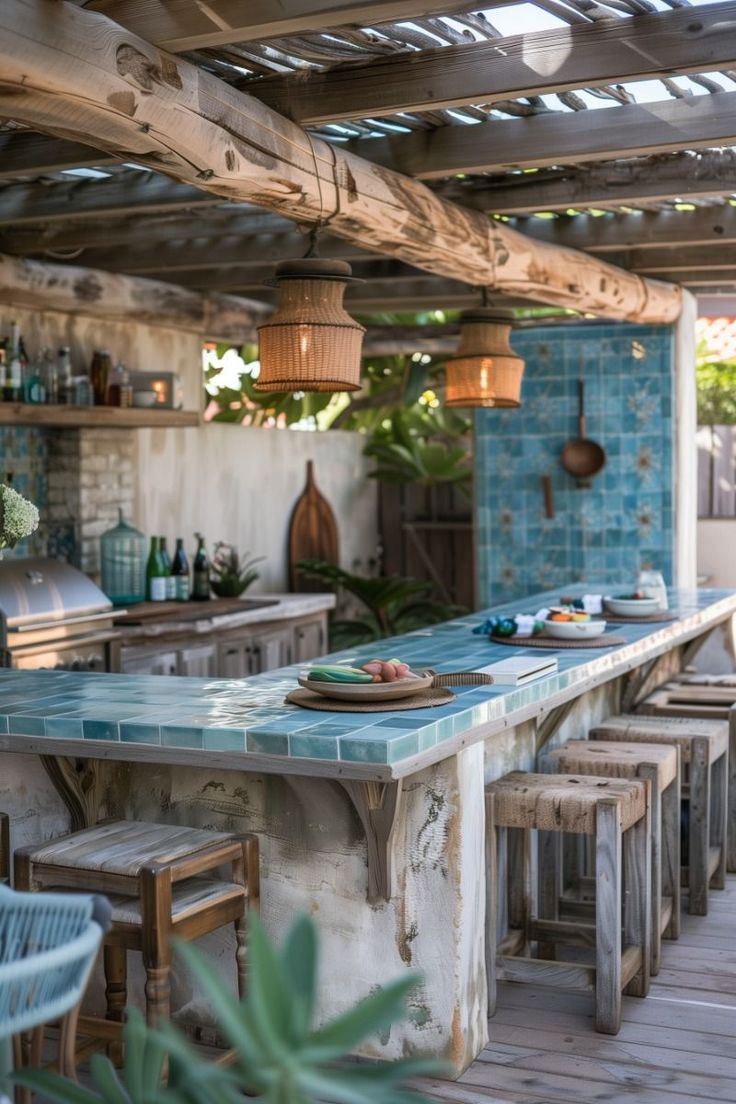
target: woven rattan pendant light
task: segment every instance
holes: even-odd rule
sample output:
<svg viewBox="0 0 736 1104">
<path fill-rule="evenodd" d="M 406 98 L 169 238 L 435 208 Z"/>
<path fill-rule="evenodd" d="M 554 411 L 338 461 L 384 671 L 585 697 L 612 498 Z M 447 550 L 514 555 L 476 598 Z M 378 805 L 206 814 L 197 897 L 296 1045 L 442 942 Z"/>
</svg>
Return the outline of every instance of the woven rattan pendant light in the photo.
<svg viewBox="0 0 736 1104">
<path fill-rule="evenodd" d="M 258 327 L 260 372 L 255 388 L 259 391 L 327 391 L 336 392 L 357 390 L 360 386 L 361 352 L 365 328 L 349 316 L 342 303 L 346 285 L 355 281 L 350 265 L 345 262 L 308 256 L 302 259 L 286 261 L 277 266 L 274 282 L 279 289 L 279 306 L 268 321 Z"/>
<path fill-rule="evenodd" d="M 515 354 L 508 342 L 514 318 L 510 311 L 488 306 L 484 292 L 482 306 L 463 312 L 460 317 L 461 337 L 456 355 L 446 361 L 446 382 L 445 403 L 451 407 L 493 407 L 512 408 L 521 406 L 520 393 L 525 361 Z"/>
</svg>

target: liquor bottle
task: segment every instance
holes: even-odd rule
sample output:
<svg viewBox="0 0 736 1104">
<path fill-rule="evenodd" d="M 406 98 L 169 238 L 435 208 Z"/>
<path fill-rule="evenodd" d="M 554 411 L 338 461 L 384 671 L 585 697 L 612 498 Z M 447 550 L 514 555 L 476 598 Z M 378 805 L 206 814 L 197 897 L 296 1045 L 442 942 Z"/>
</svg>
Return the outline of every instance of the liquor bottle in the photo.
<svg viewBox="0 0 736 1104">
<path fill-rule="evenodd" d="M 41 404 L 46 402 L 46 382 L 48 365 L 50 361 L 50 354 L 48 349 L 43 349 L 34 363 L 28 366 L 23 379 L 22 393 L 23 401 L 30 404 Z"/>
<path fill-rule="evenodd" d="M 166 573 L 165 579 L 166 595 L 166 600 L 173 600 L 176 596 L 176 585 L 175 580 L 172 576 L 172 562 L 166 544 L 166 537 L 162 536 L 159 539 L 160 554 Z"/>
<path fill-rule="evenodd" d="M 166 570 L 161 554 L 158 537 L 151 537 L 149 555 L 146 568 L 147 596 L 149 601 L 166 601 Z"/>
<path fill-rule="evenodd" d="M 199 533 L 195 534 L 198 544 L 193 566 L 193 584 L 191 596 L 193 600 L 208 600 L 210 596 L 210 566 L 206 551 L 204 537 Z"/>
<path fill-rule="evenodd" d="M 172 565 L 171 574 L 175 584 L 175 596 L 176 600 L 183 601 L 188 601 L 190 596 L 189 585 L 189 566 L 184 549 L 184 543 L 182 538 L 177 538 L 176 543 L 176 547 Z"/>
<path fill-rule="evenodd" d="M 74 401 L 73 375 L 69 347 L 60 347 L 57 356 L 57 368 L 59 396 L 58 401 L 61 403 L 72 404 Z"/>
<path fill-rule="evenodd" d="M 18 324 L 14 321 L 11 326 L 11 333 L 9 354 L 3 394 L 5 401 L 18 402 L 22 397 L 23 375 L 23 348 Z"/>
<path fill-rule="evenodd" d="M 108 382 L 112 369 L 112 363 L 110 353 L 106 350 L 94 350 L 89 375 L 94 395 L 94 405 L 105 405 L 107 401 Z"/>
<path fill-rule="evenodd" d="M 52 356 L 51 351 L 47 349 L 44 356 L 43 363 L 44 372 L 42 376 L 45 388 L 45 403 L 57 405 L 60 400 L 60 377 L 58 360 Z"/>
<path fill-rule="evenodd" d="M 5 397 L 6 380 L 8 368 L 8 359 L 7 355 L 8 349 L 8 343 L 7 339 L 3 339 L 0 343 L 0 396 L 4 401 Z"/>
</svg>

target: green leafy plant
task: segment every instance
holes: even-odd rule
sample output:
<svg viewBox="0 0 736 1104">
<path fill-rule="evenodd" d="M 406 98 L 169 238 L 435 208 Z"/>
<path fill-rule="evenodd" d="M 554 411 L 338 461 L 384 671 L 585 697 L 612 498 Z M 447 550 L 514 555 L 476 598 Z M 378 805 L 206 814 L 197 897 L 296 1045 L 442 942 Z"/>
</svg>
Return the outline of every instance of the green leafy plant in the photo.
<svg viewBox="0 0 736 1104">
<path fill-rule="evenodd" d="M 369 475 L 381 481 L 401 484 L 414 483 L 429 487 L 453 482 L 466 492 L 473 478 L 467 439 L 471 422 L 451 411 L 442 409 L 428 410 L 420 408 L 395 411 L 376 431 L 363 452 L 378 465 Z"/>
<path fill-rule="evenodd" d="M 417 628 L 447 620 L 461 612 L 460 608 L 435 600 L 432 583 L 395 575 L 364 576 L 350 573 L 334 565 L 319 561 L 300 561 L 299 568 L 305 575 L 328 583 L 335 589 L 346 593 L 357 599 L 363 609 L 356 618 L 333 621 L 331 625 L 331 643 L 335 646 L 349 646 L 405 633 Z"/>
<path fill-rule="evenodd" d="M 736 424 L 736 361 L 715 361 L 705 359 L 698 361 L 697 370 L 698 424 L 703 425 L 723 425 Z"/>
<path fill-rule="evenodd" d="M 257 917 L 252 917 L 249 941 L 249 992 L 241 1002 L 225 987 L 208 961 L 190 945 L 178 945 L 178 952 L 211 1002 L 219 1029 L 234 1053 L 234 1063 L 220 1066 L 204 1060 L 173 1025 L 157 1030 L 148 1029 L 137 1011 L 129 1010 L 124 1032 L 124 1068 L 118 1073 L 106 1056 L 95 1054 L 89 1063 L 93 1088 L 83 1087 L 47 1070 L 18 1071 L 13 1080 L 58 1104 L 243 1104 L 244 1094 L 263 1104 L 421 1104 L 423 1098 L 401 1086 L 410 1078 L 441 1072 L 439 1063 L 422 1058 L 388 1063 L 357 1064 L 347 1060 L 362 1042 L 404 1017 L 406 996 L 417 985 L 417 975 L 409 975 L 375 991 L 347 1012 L 316 1028 L 318 945 L 315 923 L 306 915 L 297 919 L 280 950 L 273 947 Z M 167 1084 L 161 1084 L 165 1061 L 170 1065 Z"/>
<path fill-rule="evenodd" d="M 210 572 L 212 590 L 220 597 L 238 597 L 243 593 L 258 579 L 260 574 L 255 565 L 263 561 L 265 557 L 250 557 L 249 551 L 241 557 L 236 547 L 224 542 L 218 542 L 215 546 Z"/>
</svg>

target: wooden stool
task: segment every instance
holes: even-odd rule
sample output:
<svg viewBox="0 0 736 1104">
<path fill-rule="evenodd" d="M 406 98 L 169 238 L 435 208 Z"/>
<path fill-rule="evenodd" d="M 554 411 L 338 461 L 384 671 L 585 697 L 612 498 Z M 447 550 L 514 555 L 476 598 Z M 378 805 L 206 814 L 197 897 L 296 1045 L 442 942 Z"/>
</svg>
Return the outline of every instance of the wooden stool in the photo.
<svg viewBox="0 0 736 1104">
<path fill-rule="evenodd" d="M 539 764 L 544 773 L 566 773 L 614 778 L 647 778 L 651 784 L 652 862 L 652 937 L 651 974 L 657 974 L 661 966 L 661 938 L 678 939 L 680 932 L 680 752 L 676 745 L 573 740 L 545 755 Z M 562 889 L 566 881 L 564 867 L 562 873 Z"/>
<path fill-rule="evenodd" d="M 704 674 L 682 675 L 658 688 L 637 708 L 637 712 L 659 716 L 685 717 L 718 720 L 729 724 L 727 864 L 727 872 L 736 873 L 736 675 L 715 676 Z"/>
<path fill-rule="evenodd" d="M 4 884 L 9 882 L 10 870 L 10 850 L 9 827 L 9 816 L 3 812 L 0 812 L 0 884 Z"/>
<path fill-rule="evenodd" d="M 488 912 L 486 942 L 490 1015 L 495 1011 L 496 978 L 595 991 L 595 1026 L 598 1031 L 615 1035 L 621 1026 L 621 991 L 644 997 L 649 989 L 651 939 L 650 935 L 651 843 L 649 784 L 647 780 L 617 780 L 592 776 L 535 774 L 515 771 L 486 787 L 486 817 Z M 550 902 L 559 898 L 559 843 L 562 833 L 584 834 L 596 838 L 596 895 L 595 924 L 545 918 Z M 595 965 L 525 957 L 531 940 L 595 948 Z M 540 829 L 540 919 L 533 919 L 530 887 L 531 831 Z M 496 887 L 498 869 L 505 869 L 508 923 L 498 924 L 501 918 Z M 508 929 L 508 936 L 498 941 L 498 927 Z M 501 829 L 496 851 L 496 828 Z"/>
<path fill-rule="evenodd" d="M 104 962 L 106 982 L 107 1020 L 116 1023 L 115 1031 L 102 1020 L 80 1020 L 80 1034 L 117 1038 L 127 1000 L 126 961 L 128 949 L 141 952 L 146 973 L 145 995 L 148 1022 L 153 1025 L 170 1017 L 171 936 L 190 941 L 230 923 L 235 924 L 238 989 L 243 996 L 246 982 L 246 921 L 248 909 L 259 908 L 258 838 L 152 823 L 114 820 L 43 844 L 15 851 L 15 887 L 28 890 L 68 888 L 105 893 L 112 905 L 112 927 L 104 941 Z M 226 864 L 231 868 L 229 880 L 201 876 Z"/>
<path fill-rule="evenodd" d="M 689 913 L 707 916 L 709 887 L 723 890 L 725 883 L 727 795 L 729 734 L 727 722 L 634 714 L 623 714 L 610 717 L 592 729 L 589 734 L 594 740 L 657 743 L 679 745 L 683 770 L 682 795 L 689 800 L 688 862 L 682 866 L 682 884 L 689 887 Z"/>
</svg>

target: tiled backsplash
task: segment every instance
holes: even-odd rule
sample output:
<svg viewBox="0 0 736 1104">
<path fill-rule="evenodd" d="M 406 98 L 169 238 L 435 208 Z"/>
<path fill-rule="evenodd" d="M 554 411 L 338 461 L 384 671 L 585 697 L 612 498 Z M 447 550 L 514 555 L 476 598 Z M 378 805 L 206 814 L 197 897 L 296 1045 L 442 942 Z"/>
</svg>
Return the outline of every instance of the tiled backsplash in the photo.
<svg viewBox="0 0 736 1104">
<path fill-rule="evenodd" d="M 17 428 L 0 428 L 0 445 L 3 455 L 3 469 L 1 474 L 3 481 L 12 476 L 12 487 L 38 506 L 41 516 L 41 522 L 38 531 L 27 540 L 20 542 L 14 551 L 7 550 L 4 555 L 45 555 L 48 538 L 48 530 L 44 518 L 47 499 L 47 455 L 45 430 L 22 427 Z"/>
<path fill-rule="evenodd" d="M 671 328 L 622 324 L 594 324 L 569 327 L 541 327 L 512 334 L 513 347 L 526 361 L 521 410 L 478 410 L 475 425 L 476 500 L 480 607 L 571 583 L 631 583 L 645 562 L 662 571 L 668 584 L 673 582 L 673 421 L 674 405 L 673 336 Z M 577 381 L 583 375 L 586 387 L 587 435 L 606 449 L 607 463 L 588 489 L 580 489 L 559 463 L 564 442 L 577 436 Z M 551 476 L 556 517 L 545 518 L 542 476 Z"/>
</svg>

